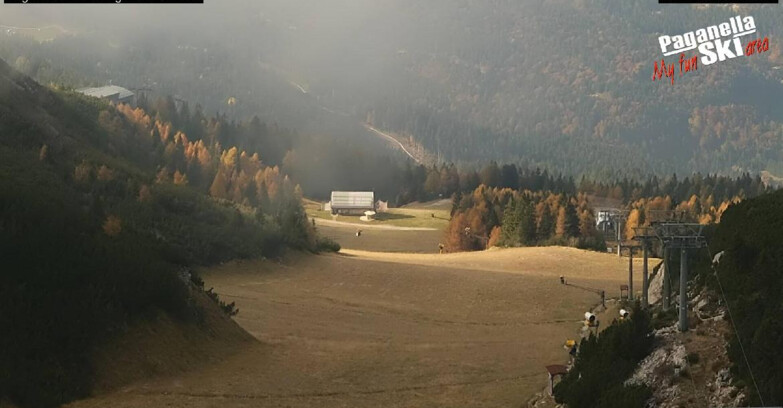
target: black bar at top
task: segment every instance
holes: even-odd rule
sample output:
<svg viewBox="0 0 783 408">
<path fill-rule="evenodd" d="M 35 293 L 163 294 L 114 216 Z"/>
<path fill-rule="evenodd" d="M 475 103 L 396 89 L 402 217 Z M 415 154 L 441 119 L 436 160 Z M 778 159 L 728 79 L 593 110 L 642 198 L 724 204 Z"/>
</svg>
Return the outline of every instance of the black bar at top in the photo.
<svg viewBox="0 0 783 408">
<path fill-rule="evenodd" d="M 780 0 L 702 0 L 704 1 L 696 0 L 659 0 L 659 4 L 778 4 Z"/>
<path fill-rule="evenodd" d="M 203 4 L 205 0 L 3 0 L 5 4 Z"/>
</svg>

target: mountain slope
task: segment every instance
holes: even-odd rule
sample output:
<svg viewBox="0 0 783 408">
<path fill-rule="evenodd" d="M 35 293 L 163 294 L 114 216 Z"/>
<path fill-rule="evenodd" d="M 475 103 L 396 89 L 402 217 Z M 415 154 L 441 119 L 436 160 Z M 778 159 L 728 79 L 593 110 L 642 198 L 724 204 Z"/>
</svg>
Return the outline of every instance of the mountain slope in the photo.
<svg viewBox="0 0 783 408">
<path fill-rule="evenodd" d="M 732 205 L 726 212 L 716 229 L 714 238 L 710 245 L 712 253 L 723 253 L 717 266 L 717 274 L 719 281 L 708 275 L 703 280 L 718 293 L 722 293 L 728 305 L 736 334 L 729 341 L 728 354 L 734 364 L 731 371 L 742 378 L 752 405 L 780 405 L 783 401 L 783 358 L 775 350 L 783 348 L 783 323 L 780 318 L 783 311 L 783 277 L 780 272 L 783 268 L 783 254 L 780 243 L 783 238 L 783 192 L 779 191 Z"/>
<path fill-rule="evenodd" d="M 777 100 L 783 91 L 783 55 L 777 39 L 783 28 L 780 8 L 774 5 L 693 6 L 660 4 L 641 0 L 619 4 L 609 0 L 501 1 L 482 3 L 469 0 L 418 2 L 412 0 L 370 3 L 354 0 L 328 2 L 274 0 L 215 5 L 181 16 L 164 10 L 153 18 L 177 22 L 176 32 L 163 28 L 140 32 L 135 28 L 87 30 L 42 44 L 14 37 L 0 38 L 0 55 L 10 58 L 18 68 L 43 81 L 77 86 L 112 81 L 179 95 L 193 102 L 243 118 L 263 111 L 267 122 L 279 122 L 308 134 L 324 134 L 333 143 L 355 144 L 372 136 L 347 123 L 361 121 L 421 144 L 428 152 L 445 160 L 471 164 L 495 160 L 577 176 L 585 174 L 594 178 L 717 172 L 734 175 L 767 171 L 774 175 L 783 174 L 783 110 Z M 770 37 L 769 51 L 704 67 L 675 78 L 675 83 L 652 81 L 653 63 L 662 59 L 657 37 L 662 34 L 676 35 L 723 22 L 737 15 L 754 16 L 759 38 Z M 216 15 L 207 26 L 181 24 L 185 21 L 198 21 L 212 11 Z M 280 163 L 284 153 L 271 156 L 271 163 Z M 237 97 L 235 106 L 225 104 L 230 97 Z M 307 135 L 299 146 L 309 143 Z"/>
<path fill-rule="evenodd" d="M 279 57 L 311 79 L 311 89 L 326 102 L 367 117 L 376 127 L 413 136 L 433 152 L 438 151 L 448 159 L 466 161 L 504 159 L 574 173 L 601 174 L 710 172 L 781 171 L 783 110 L 775 97 L 783 92 L 780 47 L 776 40 L 782 29 L 779 6 L 718 6 L 662 5 L 647 1 L 622 2 L 599 0 L 524 2 L 504 0 L 487 3 L 465 1 L 402 2 L 362 8 L 374 11 L 371 18 L 356 22 L 346 15 L 342 32 L 334 23 L 318 21 L 316 15 L 349 14 L 348 6 L 312 5 L 294 15 L 275 15 L 298 29 L 287 37 L 294 43 Z M 726 21 L 736 15 L 755 17 L 759 37 L 769 36 L 771 51 L 710 66 L 699 66 L 698 71 L 675 77 L 675 83 L 652 81 L 653 63 L 662 59 L 656 36 L 680 34 Z M 335 43 L 324 33 L 361 32 L 362 37 Z M 314 42 L 330 51 L 316 54 L 301 51 Z"/>
<path fill-rule="evenodd" d="M 8 400 L 20 406 L 48 407 L 91 394 L 99 371 L 93 353 L 131 328 L 162 319 L 186 331 L 207 331 L 231 324 L 210 318 L 220 308 L 231 313 L 233 306 L 208 301 L 195 276 L 188 278 L 187 267 L 230 259 L 273 255 L 287 247 L 313 248 L 306 246 L 314 240 L 303 219 L 294 217 L 303 208 L 293 198 L 293 187 L 280 183 L 278 197 L 267 200 L 268 209 L 242 207 L 227 200 L 213 200 L 194 188 L 156 180 L 156 172 L 170 160 L 163 149 L 152 146 L 153 134 L 122 118 L 115 107 L 103 101 L 45 88 L 0 62 L 0 260 L 0 326 L 5 332 L 0 338 L 0 401 Z M 272 206 L 283 206 L 289 210 L 275 213 Z"/>
</svg>

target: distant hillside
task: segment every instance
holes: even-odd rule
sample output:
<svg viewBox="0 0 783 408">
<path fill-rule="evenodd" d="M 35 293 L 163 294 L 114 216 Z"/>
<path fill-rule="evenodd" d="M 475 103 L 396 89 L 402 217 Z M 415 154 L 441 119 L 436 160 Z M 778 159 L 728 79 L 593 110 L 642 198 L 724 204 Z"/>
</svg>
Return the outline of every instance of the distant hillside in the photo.
<svg viewBox="0 0 783 408">
<path fill-rule="evenodd" d="M 420 143 L 429 153 L 447 162 L 466 163 L 507 162 L 577 177 L 585 173 L 592 178 L 681 174 L 696 172 L 737 175 L 764 171 L 782 175 L 783 113 L 778 100 L 783 91 L 783 59 L 777 39 L 783 31 L 783 10 L 775 5 L 661 5 L 654 1 L 562 0 L 544 2 L 507 0 L 485 3 L 466 0 L 371 2 L 344 0 L 327 2 L 271 0 L 263 2 L 241 2 L 198 9 L 196 19 L 210 14 L 210 24 L 187 24 L 188 15 L 144 17 L 167 20 L 160 29 L 129 27 L 82 32 L 44 43 L 0 35 L 0 53 L 18 68 L 42 81 L 67 84 L 119 82 L 182 96 L 212 112 L 220 110 L 243 119 L 261 112 L 264 120 L 296 128 L 300 133 L 325 135 L 330 142 L 346 145 L 373 138 L 350 123 L 364 122 Z M 709 66 L 669 82 L 651 81 L 654 63 L 662 58 L 656 37 L 663 33 L 676 35 L 726 21 L 735 15 L 753 15 L 760 36 L 770 38 L 770 51 Z M 225 102 L 234 95 L 239 102 L 230 108 Z"/>
<path fill-rule="evenodd" d="M 453 160 L 514 160 L 572 174 L 604 175 L 685 172 L 755 173 L 766 169 L 778 174 L 783 168 L 783 159 L 777 154 L 783 147 L 783 110 L 777 100 L 783 92 L 779 37 L 783 29 L 780 6 L 697 7 L 659 4 L 647 1 L 618 2 L 601 0 L 532 2 L 504 1 L 480 4 L 468 1 L 408 2 L 378 22 L 383 27 L 365 27 L 367 39 L 351 49 L 366 48 L 368 42 L 384 50 L 383 59 L 389 66 L 383 82 L 371 75 L 362 83 L 346 77 L 345 87 L 354 85 L 364 98 L 362 107 L 376 127 L 413 135 L 429 149 Z M 760 37 L 769 36 L 773 46 L 769 52 L 709 66 L 699 66 L 698 71 L 675 79 L 675 84 L 652 82 L 653 62 L 662 58 L 656 37 L 662 33 L 679 34 L 723 22 L 736 15 L 754 15 Z M 390 40 L 384 29 L 396 25 L 399 35 Z"/>
<path fill-rule="evenodd" d="M 197 185 L 190 186 L 179 168 L 184 162 L 173 143 L 166 144 L 162 134 L 182 142 L 185 133 L 169 132 L 170 122 L 155 122 L 164 132 L 152 131 L 101 100 L 43 87 L 0 61 L 0 295 L 0 402 L 8 400 L 22 407 L 48 407 L 88 395 L 96 381 L 93 352 L 131 327 L 165 318 L 193 330 L 208 329 L 219 304 L 228 313 L 234 306 L 206 301 L 197 277 L 187 274 L 188 267 L 231 259 L 276 255 L 286 248 L 316 249 L 314 237 L 293 186 L 276 168 L 266 171 L 265 186 L 274 187 L 274 195 L 264 188 L 262 202 L 250 203 L 209 197 Z M 205 164 L 198 173 L 211 181 L 233 164 L 227 160 L 221 161 L 215 146 L 200 151 Z M 229 177 L 223 187 L 232 185 Z"/>
</svg>

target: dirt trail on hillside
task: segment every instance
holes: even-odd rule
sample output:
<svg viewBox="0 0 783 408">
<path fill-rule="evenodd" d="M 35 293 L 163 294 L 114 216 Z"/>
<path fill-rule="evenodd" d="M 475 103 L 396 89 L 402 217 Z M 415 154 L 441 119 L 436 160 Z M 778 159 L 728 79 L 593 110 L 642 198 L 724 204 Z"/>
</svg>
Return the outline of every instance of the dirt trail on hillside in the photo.
<svg viewBox="0 0 783 408">
<path fill-rule="evenodd" d="M 561 285 L 556 277 L 564 270 L 584 284 L 605 288 L 610 293 L 627 278 L 627 264 L 614 256 L 562 248 L 529 248 L 465 254 L 384 254 L 356 251 L 335 255 L 295 255 L 280 263 L 269 261 L 234 263 L 204 271 L 205 281 L 226 301 L 235 301 L 240 310 L 235 320 L 259 341 L 231 357 L 203 369 L 172 378 L 154 379 L 132 385 L 113 393 L 74 403 L 72 407 L 313 407 L 343 407 L 520 406 L 547 383 L 544 365 L 566 361 L 563 340 L 575 337 L 582 313 L 598 301 L 595 294 Z"/>
</svg>

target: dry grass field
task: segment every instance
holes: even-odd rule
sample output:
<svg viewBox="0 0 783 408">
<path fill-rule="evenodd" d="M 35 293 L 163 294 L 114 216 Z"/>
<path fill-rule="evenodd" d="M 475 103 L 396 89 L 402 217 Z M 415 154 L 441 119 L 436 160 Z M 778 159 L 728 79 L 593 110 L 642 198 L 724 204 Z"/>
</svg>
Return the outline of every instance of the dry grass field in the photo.
<svg viewBox="0 0 783 408">
<path fill-rule="evenodd" d="M 386 225 L 402 227 L 422 228 L 445 229 L 448 224 L 450 216 L 450 210 L 439 209 L 407 208 L 394 208 L 381 213 L 377 213 L 372 221 L 362 221 L 358 215 L 344 215 L 332 216 L 331 212 L 315 209 L 307 209 L 308 217 L 326 220 L 331 220 L 360 225 Z"/>
<path fill-rule="evenodd" d="M 432 407 L 436 406 L 519 407 L 546 385 L 545 365 L 565 362 L 564 339 L 576 337 L 583 312 L 599 301 L 595 294 L 559 284 L 560 273 L 581 284 L 605 288 L 611 296 L 627 276 L 627 264 L 615 256 L 566 248 L 523 248 L 459 254 L 401 254 L 346 250 L 341 254 L 319 256 L 294 254 L 282 261 L 261 261 L 233 263 L 202 271 L 208 287 L 213 286 L 223 299 L 236 302 L 240 310 L 235 320 L 259 342 L 242 348 L 231 358 L 173 378 L 151 379 L 93 399 L 74 403 L 73 407 L 217 407 Z"/>
<path fill-rule="evenodd" d="M 438 253 L 438 244 L 443 240 L 443 232 L 439 230 L 412 230 L 379 228 L 375 225 L 369 226 L 349 226 L 327 223 L 328 221 L 317 220 L 317 227 L 320 234 L 336 241 L 345 249 L 386 252 L 407 253 Z M 361 237 L 356 236 L 356 229 L 362 229 Z"/>
<path fill-rule="evenodd" d="M 358 215 L 340 215 L 335 217 L 328 211 L 321 210 L 321 204 L 311 200 L 305 200 L 305 208 L 309 217 L 319 220 L 335 221 L 360 226 L 389 226 L 411 228 L 433 229 L 444 230 L 449 224 L 451 205 L 451 200 L 442 200 L 425 203 L 415 203 L 399 208 L 391 208 L 384 212 L 377 213 L 372 221 L 362 221 Z"/>
</svg>

